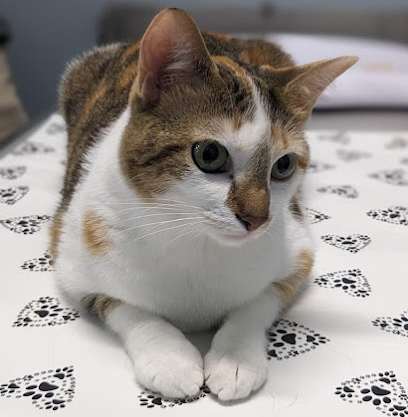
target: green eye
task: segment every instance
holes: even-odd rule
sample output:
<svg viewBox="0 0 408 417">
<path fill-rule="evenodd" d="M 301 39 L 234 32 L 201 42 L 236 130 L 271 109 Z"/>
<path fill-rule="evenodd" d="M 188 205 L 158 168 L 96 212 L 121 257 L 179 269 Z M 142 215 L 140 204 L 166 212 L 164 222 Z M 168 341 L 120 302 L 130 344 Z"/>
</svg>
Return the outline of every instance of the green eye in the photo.
<svg viewBox="0 0 408 417">
<path fill-rule="evenodd" d="M 289 178 L 294 172 L 296 168 L 297 163 L 297 159 L 295 155 L 291 153 L 285 155 L 275 162 L 272 168 L 271 177 L 276 180 L 281 180 Z"/>
<path fill-rule="evenodd" d="M 196 143 L 193 147 L 192 152 L 193 159 L 197 166 L 203 171 L 209 173 L 213 173 L 224 172 L 223 168 L 226 164 L 228 160 L 229 156 L 228 152 L 224 146 L 215 141 L 209 140 Z"/>
</svg>

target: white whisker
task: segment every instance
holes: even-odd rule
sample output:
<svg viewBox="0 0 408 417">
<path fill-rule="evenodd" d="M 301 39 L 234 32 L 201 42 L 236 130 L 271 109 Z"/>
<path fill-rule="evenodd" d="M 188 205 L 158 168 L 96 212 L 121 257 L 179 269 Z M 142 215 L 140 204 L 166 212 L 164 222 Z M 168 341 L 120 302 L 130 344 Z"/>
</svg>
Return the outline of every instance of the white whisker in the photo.
<svg viewBox="0 0 408 417">
<path fill-rule="evenodd" d="M 130 243 L 135 242 L 143 238 L 153 235 L 157 233 L 159 233 L 174 229 L 185 226 L 187 226 L 185 223 L 184 225 L 180 225 L 174 226 L 164 229 L 158 230 L 154 232 L 144 235 L 135 239 L 128 243 Z M 195 223 L 193 223 L 188 224 L 191 225 Z M 196 224 L 200 223 L 202 222 L 198 222 Z"/>
<path fill-rule="evenodd" d="M 114 226 L 120 223 L 121 223 L 133 220 L 149 217 L 157 216 L 184 215 L 195 214 L 197 213 L 187 212 L 181 212 L 177 213 L 157 213 L 144 215 L 140 216 L 132 217 L 127 219 L 123 219 L 113 224 Z"/>
<path fill-rule="evenodd" d="M 194 220 L 203 219 L 207 218 L 202 216 L 200 217 L 190 217 L 179 219 L 169 220 L 160 222 L 156 222 L 145 224 L 140 225 L 136 226 L 123 230 L 115 231 L 117 232 L 112 234 L 117 234 L 126 232 L 132 230 L 142 227 L 144 227 L 154 225 L 170 223 L 175 222 L 183 221 L 188 220 Z"/>
<path fill-rule="evenodd" d="M 169 242 L 163 247 L 162 252 L 164 252 L 169 245 L 175 241 L 188 234 L 194 231 L 194 229 L 191 229 L 184 233 L 183 233 L 175 238 L 173 239 Z M 192 226 L 196 224 L 202 223 L 205 221 L 201 221 L 201 222 L 190 224 L 186 226 L 186 228 L 190 228 Z M 186 230 L 184 229 L 182 232 L 183 232 Z"/>
</svg>

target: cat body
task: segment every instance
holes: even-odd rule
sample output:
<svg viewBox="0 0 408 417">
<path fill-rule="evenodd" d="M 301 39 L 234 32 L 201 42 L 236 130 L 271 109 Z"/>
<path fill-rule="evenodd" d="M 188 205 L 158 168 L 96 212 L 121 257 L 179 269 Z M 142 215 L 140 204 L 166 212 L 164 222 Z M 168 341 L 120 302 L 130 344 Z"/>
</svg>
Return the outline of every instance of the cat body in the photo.
<svg viewBox="0 0 408 417">
<path fill-rule="evenodd" d="M 141 42 L 130 45 L 115 45 L 95 50 L 69 66 L 61 87 L 61 107 L 68 129 L 68 158 L 63 197 L 51 231 L 52 254 L 55 258 L 59 287 L 80 307 L 85 306 L 118 334 L 134 364 L 136 377 L 141 384 L 172 398 L 196 395 L 204 381 L 221 400 L 244 398 L 266 380 L 265 332 L 282 308 L 290 302 L 313 266 L 313 247 L 301 206 L 301 184 L 310 157 L 302 129 L 315 100 L 328 83 L 356 61 L 352 58 L 342 58 L 305 67 L 294 67 L 291 58 L 275 46 L 259 41 L 234 40 L 217 34 L 201 34 L 189 16 L 180 10 L 170 9 L 162 12 L 153 20 Z M 182 332 L 203 330 L 220 326 L 205 361 Z"/>
</svg>

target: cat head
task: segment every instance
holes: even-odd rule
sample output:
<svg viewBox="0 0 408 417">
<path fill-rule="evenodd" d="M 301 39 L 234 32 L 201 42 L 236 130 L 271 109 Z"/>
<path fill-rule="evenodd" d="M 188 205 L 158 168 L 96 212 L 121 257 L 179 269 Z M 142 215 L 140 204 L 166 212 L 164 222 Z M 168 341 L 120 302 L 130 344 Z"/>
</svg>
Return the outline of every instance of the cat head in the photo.
<svg viewBox="0 0 408 417">
<path fill-rule="evenodd" d="M 296 67 L 288 56 L 276 46 L 260 41 L 245 41 L 233 40 L 218 34 L 202 34 L 188 14 L 178 9 L 167 9 L 158 14 L 147 29 L 140 43 L 137 75 L 129 94 L 130 120 L 123 135 L 120 153 L 122 171 L 138 195 L 147 201 L 179 201 L 191 209 L 200 220 L 195 227 L 225 243 L 236 243 L 260 236 L 274 221 L 278 222 L 289 206 L 296 207 L 296 197 L 301 181 L 309 162 L 309 149 L 304 137 L 304 125 L 318 96 L 338 76 L 357 61 L 355 57 L 344 57 Z"/>
</svg>

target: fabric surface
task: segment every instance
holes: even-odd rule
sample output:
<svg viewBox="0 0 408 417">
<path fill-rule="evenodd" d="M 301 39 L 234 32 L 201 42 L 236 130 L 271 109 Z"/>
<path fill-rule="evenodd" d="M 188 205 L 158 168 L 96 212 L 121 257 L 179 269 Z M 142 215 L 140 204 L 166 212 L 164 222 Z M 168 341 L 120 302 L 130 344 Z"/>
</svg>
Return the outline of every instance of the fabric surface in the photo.
<svg viewBox="0 0 408 417">
<path fill-rule="evenodd" d="M 173 401 L 142 389 L 135 383 L 132 367 L 120 343 L 100 326 L 71 308 L 55 289 L 52 260 L 47 253 L 48 238 L 47 229 L 59 199 L 64 165 L 66 136 L 61 116 L 53 115 L 40 129 L 12 152 L 0 158 L 0 252 L 1 256 L 0 327 L 0 417 L 48 415 L 53 409 L 57 415 L 76 416 L 184 415 L 263 416 L 381 416 L 408 416 L 408 296 L 408 133 L 309 132 L 312 155 L 312 163 L 306 178 L 305 201 L 317 250 L 317 262 L 307 288 L 295 303 L 268 332 L 269 379 L 263 388 L 247 400 L 229 405 L 220 404 L 204 387 L 197 398 Z M 210 334 L 200 334 L 192 337 L 204 354 L 210 342 Z"/>
</svg>

